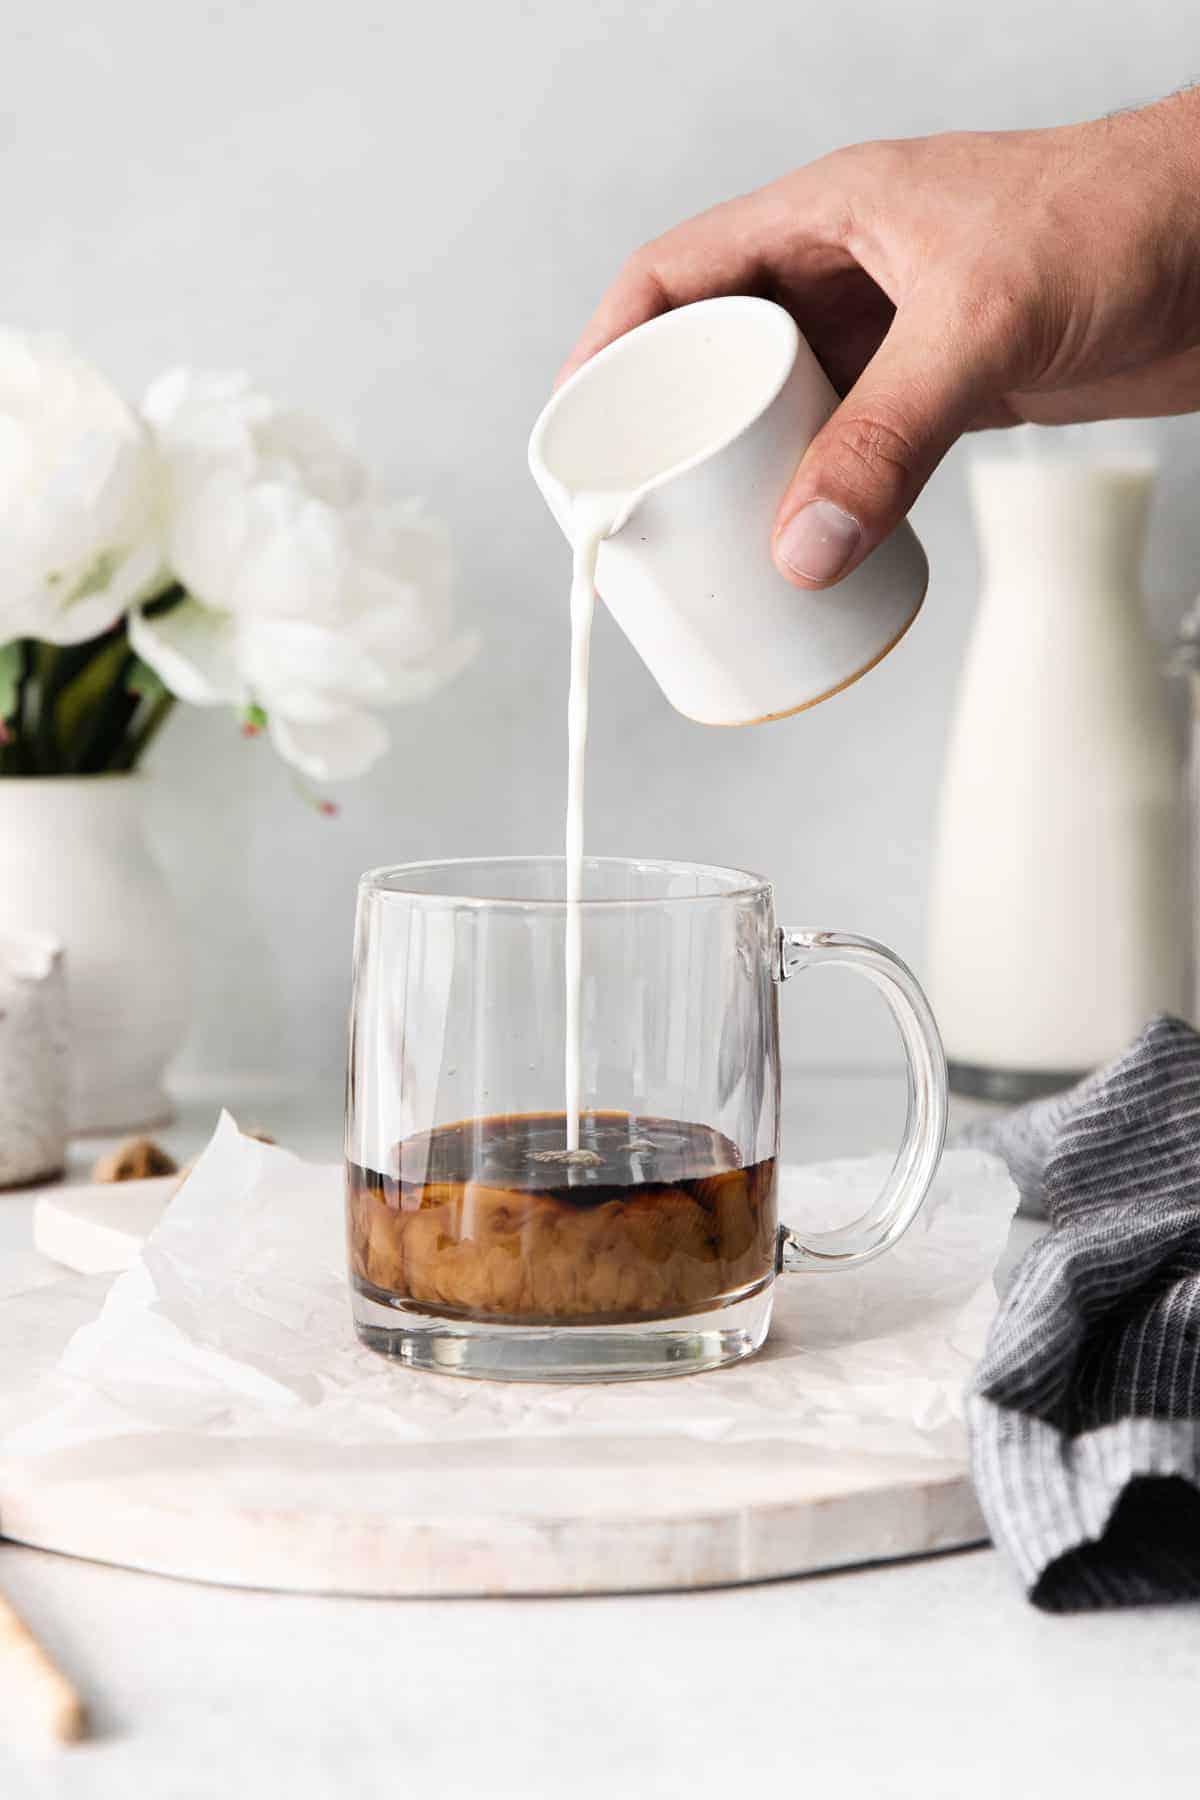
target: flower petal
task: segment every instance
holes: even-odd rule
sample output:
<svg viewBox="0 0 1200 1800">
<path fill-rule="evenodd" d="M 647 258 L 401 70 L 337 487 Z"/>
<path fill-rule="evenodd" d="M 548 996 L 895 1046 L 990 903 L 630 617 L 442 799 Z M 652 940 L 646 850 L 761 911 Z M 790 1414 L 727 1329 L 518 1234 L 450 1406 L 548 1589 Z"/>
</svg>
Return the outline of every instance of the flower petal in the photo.
<svg viewBox="0 0 1200 1800">
<path fill-rule="evenodd" d="M 14 620 L 22 634 L 61 644 L 78 642 L 107 630 L 131 602 L 148 592 L 158 563 L 153 549 L 160 529 L 161 469 L 151 435 L 110 385 L 57 339 L 0 332 L 0 584 L 7 628 Z"/>
<path fill-rule="evenodd" d="M 237 662 L 236 621 L 229 615 L 207 608 L 188 598 L 153 619 L 139 608 L 130 615 L 129 632 L 131 647 L 155 672 L 169 690 L 185 702 L 196 705 L 245 704 L 249 696 Z"/>
<path fill-rule="evenodd" d="M 199 373 L 182 368 L 169 371 L 152 383 L 143 400 L 141 411 L 169 461 L 196 459 L 200 463 L 231 462 L 249 473 L 254 467 L 253 425 L 269 410 L 269 401 L 254 392 L 246 373 Z"/>
<path fill-rule="evenodd" d="M 158 545 L 147 542 L 110 570 L 105 559 L 99 559 L 90 579 L 87 575 L 72 596 L 57 600 L 48 590 L 37 603 L 27 603 L 22 634 L 59 646 L 80 643 L 108 631 L 132 605 L 149 597 L 161 583 L 162 567 Z"/>
<path fill-rule="evenodd" d="M 250 532 L 246 489 L 234 470 L 221 470 L 193 483 L 181 475 L 177 465 L 170 469 L 166 507 L 166 556 L 173 573 L 195 598 L 215 609 L 226 612 L 233 611 L 233 597 L 245 559 Z"/>
<path fill-rule="evenodd" d="M 483 641 L 478 633 L 466 632 L 439 645 L 435 651 L 418 662 L 407 663 L 396 660 L 385 660 L 382 664 L 386 681 L 386 704 L 413 704 L 427 699 L 457 676 L 476 655 Z"/>
<path fill-rule="evenodd" d="M 321 723 L 296 721 L 271 712 L 269 716 L 269 734 L 280 755 L 308 778 L 318 781 L 355 779 L 365 773 L 387 749 L 389 742 L 387 731 L 379 721 L 370 714 L 357 709 L 349 709 Z"/>
<path fill-rule="evenodd" d="M 387 681 L 375 658 L 351 636 L 305 620 L 250 617 L 238 621 L 238 664 L 247 682 L 269 712 L 279 705 L 292 716 L 326 716 L 356 701 L 388 699 Z M 320 702 L 314 713 L 311 701 Z"/>
<path fill-rule="evenodd" d="M 330 506 L 343 511 L 364 499 L 368 485 L 365 467 L 319 419 L 297 410 L 277 409 L 265 417 L 254 434 L 264 477 L 302 488 Z"/>
<path fill-rule="evenodd" d="M 247 535 L 229 601 L 231 611 L 341 625 L 349 611 L 351 565 L 348 560 L 341 514 L 324 501 L 277 481 L 261 481 L 248 490 L 243 501 Z"/>
</svg>

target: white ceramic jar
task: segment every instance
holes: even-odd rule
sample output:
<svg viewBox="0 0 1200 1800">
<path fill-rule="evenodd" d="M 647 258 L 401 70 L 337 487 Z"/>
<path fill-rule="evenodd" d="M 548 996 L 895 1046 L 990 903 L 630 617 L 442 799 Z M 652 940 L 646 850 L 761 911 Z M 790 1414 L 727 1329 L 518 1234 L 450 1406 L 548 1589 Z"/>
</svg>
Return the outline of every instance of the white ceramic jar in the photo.
<svg viewBox="0 0 1200 1800">
<path fill-rule="evenodd" d="M 42 936 L 0 934 L 0 1188 L 47 1179 L 60 1173 L 64 1165 L 67 1139 L 67 1025 L 62 948 L 55 940 Z"/>
</svg>

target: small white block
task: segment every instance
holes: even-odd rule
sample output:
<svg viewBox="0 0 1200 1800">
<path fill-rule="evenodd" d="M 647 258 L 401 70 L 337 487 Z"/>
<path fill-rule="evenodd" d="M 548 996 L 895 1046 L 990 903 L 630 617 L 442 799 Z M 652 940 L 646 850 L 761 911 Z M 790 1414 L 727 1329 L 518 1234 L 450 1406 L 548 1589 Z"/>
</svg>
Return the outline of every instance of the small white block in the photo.
<svg viewBox="0 0 1200 1800">
<path fill-rule="evenodd" d="M 74 1186 L 66 1185 L 48 1189 L 35 1202 L 33 1225 L 34 1246 L 39 1252 L 72 1270 L 83 1274 L 116 1273 L 130 1267 L 162 1216 L 170 1196 L 180 1183 L 178 1175 L 151 1179 Z"/>
</svg>

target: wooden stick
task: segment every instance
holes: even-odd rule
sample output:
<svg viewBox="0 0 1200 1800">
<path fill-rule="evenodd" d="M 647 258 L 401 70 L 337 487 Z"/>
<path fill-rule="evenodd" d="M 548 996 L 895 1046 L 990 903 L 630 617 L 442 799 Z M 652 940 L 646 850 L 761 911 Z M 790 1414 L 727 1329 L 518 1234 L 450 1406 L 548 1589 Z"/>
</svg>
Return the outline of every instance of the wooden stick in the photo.
<svg viewBox="0 0 1200 1800">
<path fill-rule="evenodd" d="M 86 1711 L 78 1693 L 7 1600 L 0 1595 L 0 1687 L 5 1713 L 10 1719 L 27 1718 L 36 1729 L 63 1743 L 75 1742 L 85 1736 L 87 1729 Z"/>
</svg>

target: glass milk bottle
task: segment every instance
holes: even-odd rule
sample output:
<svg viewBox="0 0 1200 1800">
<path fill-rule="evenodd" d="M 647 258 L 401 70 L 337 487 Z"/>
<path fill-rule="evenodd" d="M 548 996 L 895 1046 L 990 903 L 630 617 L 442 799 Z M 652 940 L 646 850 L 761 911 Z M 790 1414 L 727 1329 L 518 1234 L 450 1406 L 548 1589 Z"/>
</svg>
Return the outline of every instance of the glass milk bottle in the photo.
<svg viewBox="0 0 1200 1800">
<path fill-rule="evenodd" d="M 1186 784 L 1188 815 L 1186 837 L 1189 853 L 1187 896 L 1189 903 L 1191 962 L 1191 1018 L 1200 1017 L 1200 599 L 1196 599 L 1183 619 L 1170 665 L 1171 673 L 1188 677 L 1188 748 Z"/>
<path fill-rule="evenodd" d="M 982 555 L 983 587 L 946 756 L 931 906 L 931 996 L 941 1024 L 956 1092 L 1018 1100 L 1055 1090 L 1122 1051 L 1157 1010 L 1179 1010 L 1183 999 L 1179 775 L 1166 689 L 1145 624 L 1140 569 L 1155 464 L 1148 457 L 1075 455 L 979 458 L 969 471 L 970 494 Z"/>
</svg>

